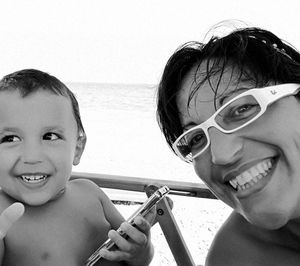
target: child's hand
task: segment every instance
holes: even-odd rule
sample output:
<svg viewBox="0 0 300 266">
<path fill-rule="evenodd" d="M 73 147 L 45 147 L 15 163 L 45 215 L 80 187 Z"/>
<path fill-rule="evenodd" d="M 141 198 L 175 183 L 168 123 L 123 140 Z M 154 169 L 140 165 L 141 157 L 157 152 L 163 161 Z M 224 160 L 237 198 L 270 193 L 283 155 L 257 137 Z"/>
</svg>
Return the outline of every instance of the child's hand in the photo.
<svg viewBox="0 0 300 266">
<path fill-rule="evenodd" d="M 155 218 L 155 207 L 153 210 L 145 217 L 150 220 L 150 224 L 146 219 L 141 216 L 136 217 L 134 221 L 136 226 L 133 226 L 126 222 L 123 222 L 120 227 L 123 232 L 127 234 L 128 238 L 124 238 L 118 234 L 115 230 L 111 230 L 108 235 L 111 240 L 116 244 L 118 248 L 117 250 L 109 251 L 104 249 L 100 251 L 103 257 L 108 260 L 117 261 L 126 261 L 128 265 L 135 266 L 144 266 L 149 265 L 153 257 L 154 251 L 150 235 L 151 224 Z"/>
<path fill-rule="evenodd" d="M 23 215 L 24 211 L 24 205 L 18 202 L 11 205 L 2 212 L 0 216 L 0 240 L 2 240 L 6 235 L 11 226 Z"/>
</svg>

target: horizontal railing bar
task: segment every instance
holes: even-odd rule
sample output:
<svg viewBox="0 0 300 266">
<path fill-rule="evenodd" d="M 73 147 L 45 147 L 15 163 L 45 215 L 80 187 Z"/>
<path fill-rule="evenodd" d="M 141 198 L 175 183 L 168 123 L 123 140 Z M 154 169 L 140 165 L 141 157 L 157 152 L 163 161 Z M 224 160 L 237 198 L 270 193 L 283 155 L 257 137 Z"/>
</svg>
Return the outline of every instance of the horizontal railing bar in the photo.
<svg viewBox="0 0 300 266">
<path fill-rule="evenodd" d="M 161 186 L 166 185 L 171 189 L 169 194 L 186 196 L 202 198 L 207 198 L 214 199 L 216 198 L 208 188 L 205 184 L 167 180 L 161 179 L 154 179 L 138 177 L 134 177 L 117 175 L 102 174 L 96 173 L 73 172 L 71 178 L 72 179 L 76 179 L 83 178 L 91 180 L 99 186 L 103 188 L 117 189 L 140 192 L 145 192 L 147 186 L 152 184 L 157 186 Z"/>
</svg>

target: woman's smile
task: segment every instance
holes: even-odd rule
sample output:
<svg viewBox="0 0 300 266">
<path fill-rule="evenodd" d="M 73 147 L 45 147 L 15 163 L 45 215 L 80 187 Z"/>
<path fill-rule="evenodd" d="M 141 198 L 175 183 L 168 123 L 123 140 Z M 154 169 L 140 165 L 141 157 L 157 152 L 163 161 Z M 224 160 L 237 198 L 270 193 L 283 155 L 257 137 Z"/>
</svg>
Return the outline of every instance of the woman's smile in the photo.
<svg viewBox="0 0 300 266">
<path fill-rule="evenodd" d="M 249 196 L 262 190 L 267 184 L 271 178 L 270 172 L 274 170 L 275 164 L 275 159 L 269 158 L 262 161 L 251 167 L 239 174 L 235 175 L 231 173 L 225 177 L 225 181 L 232 187 L 233 187 L 236 192 L 236 196 L 239 198 L 243 198 Z"/>
</svg>

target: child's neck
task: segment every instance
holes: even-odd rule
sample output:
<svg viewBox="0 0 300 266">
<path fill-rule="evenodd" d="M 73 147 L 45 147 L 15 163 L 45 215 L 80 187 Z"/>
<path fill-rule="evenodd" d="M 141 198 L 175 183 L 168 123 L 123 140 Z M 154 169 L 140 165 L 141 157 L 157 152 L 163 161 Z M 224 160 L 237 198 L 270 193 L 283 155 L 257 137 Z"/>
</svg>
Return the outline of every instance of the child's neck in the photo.
<svg viewBox="0 0 300 266">
<path fill-rule="evenodd" d="M 55 200 L 62 196 L 65 192 L 66 191 L 66 187 L 63 188 L 59 191 L 58 192 L 53 198 L 52 200 Z"/>
</svg>

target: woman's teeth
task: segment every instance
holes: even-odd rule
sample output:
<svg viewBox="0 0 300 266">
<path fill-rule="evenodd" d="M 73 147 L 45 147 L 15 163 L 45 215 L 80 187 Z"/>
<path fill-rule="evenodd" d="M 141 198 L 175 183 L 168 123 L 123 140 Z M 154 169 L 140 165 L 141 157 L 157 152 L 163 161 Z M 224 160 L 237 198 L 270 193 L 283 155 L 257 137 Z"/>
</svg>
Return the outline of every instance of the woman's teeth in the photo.
<svg viewBox="0 0 300 266">
<path fill-rule="evenodd" d="M 239 191 L 239 190 L 243 190 L 249 188 L 256 183 L 265 176 L 266 176 L 272 167 L 272 164 L 271 159 L 266 159 L 268 160 L 263 161 L 247 170 L 242 173 L 235 178 L 229 181 L 229 182 L 233 188 Z"/>
<path fill-rule="evenodd" d="M 37 183 L 42 181 L 46 179 L 47 175 L 21 175 L 22 180 L 28 183 Z"/>
</svg>

